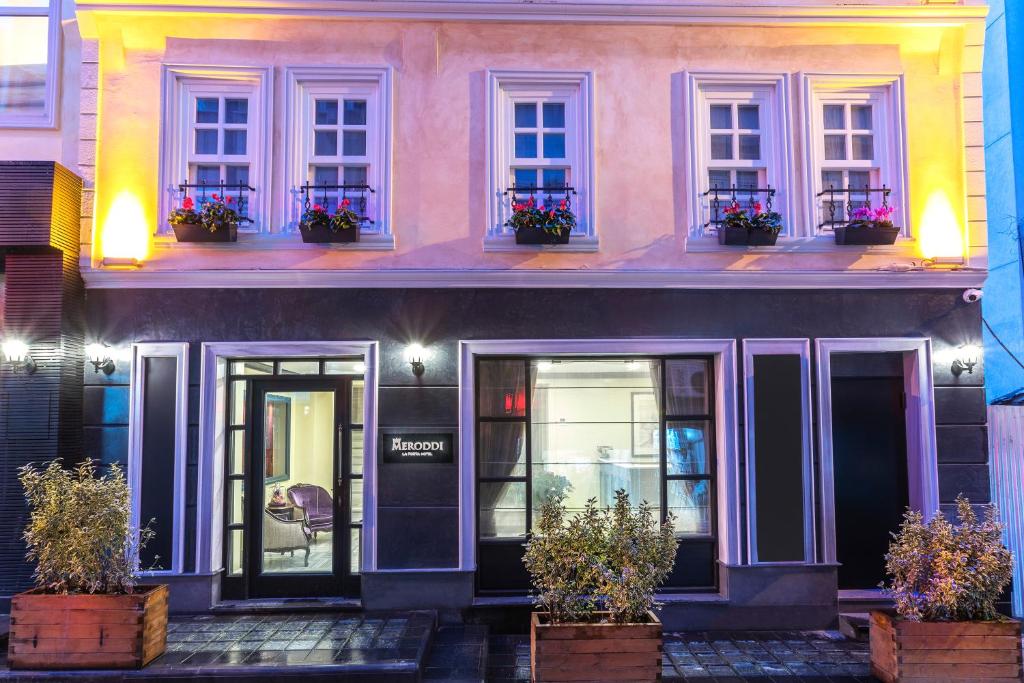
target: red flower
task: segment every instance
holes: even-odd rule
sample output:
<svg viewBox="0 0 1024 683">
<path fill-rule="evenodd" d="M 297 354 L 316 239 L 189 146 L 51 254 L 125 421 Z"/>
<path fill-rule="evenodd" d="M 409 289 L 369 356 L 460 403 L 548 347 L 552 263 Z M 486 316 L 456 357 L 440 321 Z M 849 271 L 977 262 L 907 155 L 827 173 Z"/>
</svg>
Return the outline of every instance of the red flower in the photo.
<svg viewBox="0 0 1024 683">
<path fill-rule="evenodd" d="M 560 202 L 559 209 L 564 211 L 565 209 L 566 211 L 567 204 L 566 200 L 562 199 Z"/>
<path fill-rule="evenodd" d="M 194 209 L 194 202 L 192 198 L 186 196 L 182 202 L 182 209 L 187 210 L 185 211 L 190 211 Z"/>
<path fill-rule="evenodd" d="M 323 206 L 319 204 L 314 204 L 312 208 L 313 211 L 318 212 L 322 212 L 325 210 Z"/>
<path fill-rule="evenodd" d="M 736 214 L 741 212 L 742 210 L 738 202 L 734 200 L 731 205 L 723 211 L 728 215 Z"/>
<path fill-rule="evenodd" d="M 753 210 L 755 214 L 758 214 L 762 212 L 762 204 L 759 202 L 755 202 L 753 206 Z"/>
<path fill-rule="evenodd" d="M 226 203 L 230 204 L 233 203 L 234 199 L 232 197 L 228 196 L 226 198 Z"/>
<path fill-rule="evenodd" d="M 534 199 L 531 195 L 527 203 L 527 206 L 531 208 L 534 207 L 535 203 Z"/>
<path fill-rule="evenodd" d="M 549 213 L 549 218 L 554 219 L 555 217 L 555 211 L 553 210 L 552 209 Z"/>
<path fill-rule="evenodd" d="M 214 193 L 212 194 L 211 195 L 212 199 L 216 201 L 220 201 L 220 198 L 218 194 Z"/>
<path fill-rule="evenodd" d="M 546 210 L 544 205 L 542 203 L 538 208 L 539 211 L 543 212 Z"/>
</svg>

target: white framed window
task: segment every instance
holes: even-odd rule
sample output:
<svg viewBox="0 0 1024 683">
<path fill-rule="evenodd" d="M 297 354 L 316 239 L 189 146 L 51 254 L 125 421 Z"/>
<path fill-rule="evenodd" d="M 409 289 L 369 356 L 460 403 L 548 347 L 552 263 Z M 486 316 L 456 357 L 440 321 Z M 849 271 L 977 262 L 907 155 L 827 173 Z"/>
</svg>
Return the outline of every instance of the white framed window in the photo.
<svg viewBox="0 0 1024 683">
<path fill-rule="evenodd" d="M 594 224 L 593 180 L 592 75 L 588 72 L 493 71 L 488 71 L 488 168 L 489 224 L 485 246 L 502 248 L 513 244 L 513 231 L 504 225 L 510 216 L 513 193 L 522 200 L 533 195 L 539 203 L 566 199 L 576 216 L 577 223 L 572 244 L 577 247 L 596 249 L 597 236 Z"/>
<path fill-rule="evenodd" d="M 60 2 L 53 0 L 0 0 L 0 128 L 54 128 L 57 124 L 57 100 L 59 75 L 60 21 Z"/>
<path fill-rule="evenodd" d="M 880 207 L 883 203 L 895 208 L 893 222 L 902 228 L 904 238 L 911 235 L 907 219 L 905 128 L 902 75 L 869 76 L 808 74 L 803 76 L 804 92 L 805 148 L 808 152 L 806 186 L 808 201 L 807 210 L 811 225 L 809 235 L 829 234 L 835 225 L 840 225 L 849 220 L 851 210 L 865 206 Z"/>
<path fill-rule="evenodd" d="M 161 171 L 160 185 L 164 190 L 161 200 L 159 232 L 170 232 L 165 220 L 169 212 L 180 205 L 186 194 L 199 202 L 215 194 L 229 196 L 247 220 L 238 229 L 243 232 L 269 232 L 270 184 L 270 137 L 272 72 L 270 68 L 172 66 L 164 65 L 164 116 L 162 124 Z"/>
<path fill-rule="evenodd" d="M 353 248 L 394 248 L 390 219 L 392 74 L 390 67 L 289 67 L 286 71 L 287 102 L 288 196 L 282 204 L 287 208 L 282 222 L 294 231 L 307 204 L 322 204 L 332 213 L 341 201 L 348 199 L 350 208 L 365 218 L 360 241 L 349 246 Z"/>
<path fill-rule="evenodd" d="M 688 161 L 691 237 L 714 236 L 725 209 L 734 199 L 742 204 L 758 202 L 783 215 L 783 236 L 796 235 L 790 188 L 792 136 L 788 106 L 788 78 L 781 74 L 714 74 L 688 73 L 685 105 L 690 155 Z"/>
</svg>

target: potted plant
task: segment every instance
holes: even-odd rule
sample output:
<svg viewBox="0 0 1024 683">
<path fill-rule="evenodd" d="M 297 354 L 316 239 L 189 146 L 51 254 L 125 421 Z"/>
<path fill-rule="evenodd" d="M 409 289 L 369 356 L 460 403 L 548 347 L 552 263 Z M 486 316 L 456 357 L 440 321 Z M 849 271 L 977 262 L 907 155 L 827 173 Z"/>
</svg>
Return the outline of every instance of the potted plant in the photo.
<svg viewBox="0 0 1024 683">
<path fill-rule="evenodd" d="M 734 246 L 774 246 L 782 227 L 782 219 L 780 214 L 772 210 L 765 211 L 760 202 L 753 202 L 748 210 L 734 200 L 731 205 L 724 210 L 725 217 L 718 229 L 719 244 Z"/>
<path fill-rule="evenodd" d="M 886 569 L 891 581 L 883 586 L 895 600 L 895 613 L 874 610 L 870 617 L 871 673 L 884 682 L 956 680 L 1021 680 L 1021 623 L 999 615 L 995 604 L 1011 579 L 1012 555 L 1001 543 L 1002 530 L 995 508 L 990 506 L 983 521 L 979 520 L 965 497 L 957 498 L 958 524 L 952 524 L 940 513 L 925 524 L 920 513 L 908 510 L 886 556 Z"/>
<path fill-rule="evenodd" d="M 515 230 L 516 244 L 568 244 L 571 231 L 576 227 L 576 217 L 569 207 L 566 199 L 562 199 L 555 208 L 547 207 L 543 204 L 538 205 L 532 196 L 525 202 L 512 204 L 513 212 L 505 225 Z"/>
<path fill-rule="evenodd" d="M 549 496 L 541 506 L 538 526 L 526 546 L 524 563 L 531 576 L 538 610 L 531 614 L 531 653 L 532 681 L 543 682 L 579 680 L 580 671 L 602 671 L 606 680 L 659 681 L 661 672 L 662 625 L 653 611 L 655 589 L 666 579 L 674 564 L 677 546 L 672 515 L 659 527 L 652 507 L 645 502 L 634 510 L 625 491 L 619 490 L 613 508 L 598 510 L 595 498 L 588 501 L 584 510 L 567 520 L 563 495 Z"/>
<path fill-rule="evenodd" d="M 893 225 L 892 218 L 895 212 L 895 207 L 885 205 L 877 208 L 860 207 L 851 212 L 851 220 L 846 226 L 835 226 L 834 231 L 834 237 L 836 245 L 889 245 L 894 244 L 901 229 Z"/>
<path fill-rule="evenodd" d="M 140 668 L 165 651 L 168 590 L 167 585 L 137 586 L 139 553 L 153 534 L 148 525 L 140 530 L 130 526 L 130 492 L 121 470 L 114 464 L 106 475 L 97 477 L 92 461 L 87 460 L 70 471 L 54 461 L 41 470 L 29 464 L 18 471 L 31 514 L 24 535 L 28 560 L 36 564 L 33 576 L 37 588 L 14 596 L 11 603 L 8 661 L 14 669 Z"/>
<path fill-rule="evenodd" d="M 359 227 L 364 220 L 351 208 L 351 201 L 347 198 L 342 199 L 333 215 L 328 212 L 326 208 L 319 204 L 314 204 L 309 208 L 305 210 L 299 222 L 300 233 L 304 242 L 309 243 L 349 243 L 359 241 Z"/>
<path fill-rule="evenodd" d="M 183 199 L 181 207 L 172 210 L 168 219 L 178 242 L 237 242 L 237 228 L 242 219 L 239 213 L 234 207 L 234 199 L 229 196 L 222 197 L 218 194 L 212 194 L 210 200 L 204 200 L 199 210 L 196 210 L 194 200 L 187 196 Z"/>
</svg>

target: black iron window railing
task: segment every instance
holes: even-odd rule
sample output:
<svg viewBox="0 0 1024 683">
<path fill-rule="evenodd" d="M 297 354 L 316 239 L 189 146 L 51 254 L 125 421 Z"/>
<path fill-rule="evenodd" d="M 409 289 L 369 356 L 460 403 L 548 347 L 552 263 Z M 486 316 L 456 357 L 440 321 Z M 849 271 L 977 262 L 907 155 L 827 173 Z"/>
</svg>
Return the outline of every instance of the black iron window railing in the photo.
<svg viewBox="0 0 1024 683">
<path fill-rule="evenodd" d="M 706 229 L 712 227 L 718 228 L 725 220 L 727 214 L 726 210 L 733 206 L 737 206 L 751 213 L 772 212 L 776 189 L 769 186 L 765 188 L 753 188 L 732 186 L 727 188 L 720 188 L 716 186 L 708 190 L 701 195 L 707 207 L 708 219 L 702 226 Z"/>
<path fill-rule="evenodd" d="M 310 210 L 315 204 L 323 207 L 328 213 L 332 213 L 339 207 L 346 207 L 358 215 L 361 223 L 372 225 L 376 222 L 369 217 L 369 197 L 377 192 L 367 184 L 343 184 L 339 185 L 313 184 L 308 182 L 297 189 L 303 200 L 303 211 Z"/>
<path fill-rule="evenodd" d="M 577 196 L 577 192 L 574 187 L 566 185 L 552 186 L 535 186 L 531 185 L 521 186 L 513 185 L 502 193 L 509 198 L 509 209 L 512 213 L 517 205 L 527 204 L 532 200 L 535 207 L 556 208 L 564 201 L 566 210 L 572 211 L 572 205 L 573 197 Z"/>
<path fill-rule="evenodd" d="M 883 185 L 880 189 L 866 186 L 861 188 L 850 187 L 844 188 L 836 188 L 831 185 L 816 195 L 821 205 L 822 219 L 818 226 L 819 230 L 832 229 L 838 226 L 846 225 L 853 220 L 858 209 L 874 209 L 872 197 L 880 197 L 880 207 L 888 208 L 892 189 Z"/>
<path fill-rule="evenodd" d="M 215 183 L 208 181 L 191 183 L 186 181 L 178 185 L 178 194 L 180 200 L 183 204 L 185 199 L 191 198 L 195 204 L 195 210 L 200 211 L 204 203 L 211 202 L 222 202 L 234 209 L 239 214 L 239 223 L 252 223 L 253 219 L 248 214 L 250 199 L 250 193 L 255 193 L 255 188 L 245 183 L 229 183 L 222 180 Z"/>
</svg>

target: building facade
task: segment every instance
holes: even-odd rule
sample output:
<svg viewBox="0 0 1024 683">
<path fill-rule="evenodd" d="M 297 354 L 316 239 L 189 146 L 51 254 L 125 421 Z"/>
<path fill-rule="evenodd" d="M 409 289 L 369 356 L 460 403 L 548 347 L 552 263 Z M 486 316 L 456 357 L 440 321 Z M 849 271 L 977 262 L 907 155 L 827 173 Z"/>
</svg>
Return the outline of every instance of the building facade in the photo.
<svg viewBox="0 0 1024 683">
<path fill-rule="evenodd" d="M 71 365 L 58 393 L 81 381 L 82 412 L 63 416 L 81 454 L 127 467 L 136 518 L 158 532 L 142 559 L 172 586 L 172 607 L 200 611 L 224 600 L 330 597 L 377 608 L 479 609 L 528 602 L 522 545 L 546 496 L 561 493 L 571 509 L 612 502 L 618 489 L 674 519 L 681 548 L 664 592 L 669 627 L 815 627 L 833 624 L 841 604 L 876 600 L 888 535 L 908 505 L 932 514 L 963 493 L 979 504 L 990 500 L 980 306 L 975 302 L 988 270 L 981 76 L 987 6 L 980 2 L 868 2 L 675 3 L 261 2 L 143 4 L 86 0 L 64 15 L 62 55 L 47 73 L 61 87 L 36 110 L 44 130 L 23 126 L 0 133 L 4 158 L 31 162 L 1 166 L 10 202 L 31 172 L 60 185 L 82 178 L 80 242 L 61 247 L 57 191 L 26 256 L 22 212 L 5 215 L 5 336 L 38 350 L 46 341 L 27 311 L 41 288 L 20 260 L 56 249 L 67 256 L 53 272 L 86 289 L 59 288 L 70 313 L 56 322 L 62 356 L 29 375 L 5 364 L 7 402 L 45 388 L 31 377 Z M 232 242 L 182 242 L 168 219 L 184 206 L 229 200 L 245 219 Z M 566 245 L 520 245 L 508 224 L 518 203 L 572 212 L 576 222 Z M 352 207 L 360 216 L 357 241 L 318 245 L 304 240 L 297 223 L 312 205 Z M 721 244 L 722 220 L 733 209 L 778 212 L 783 228 L 772 247 Z M 858 209 L 882 207 L 899 230 L 892 245 L 837 245 L 837 235 Z M 32 449 L 6 450 L 5 477 Z"/>
</svg>

